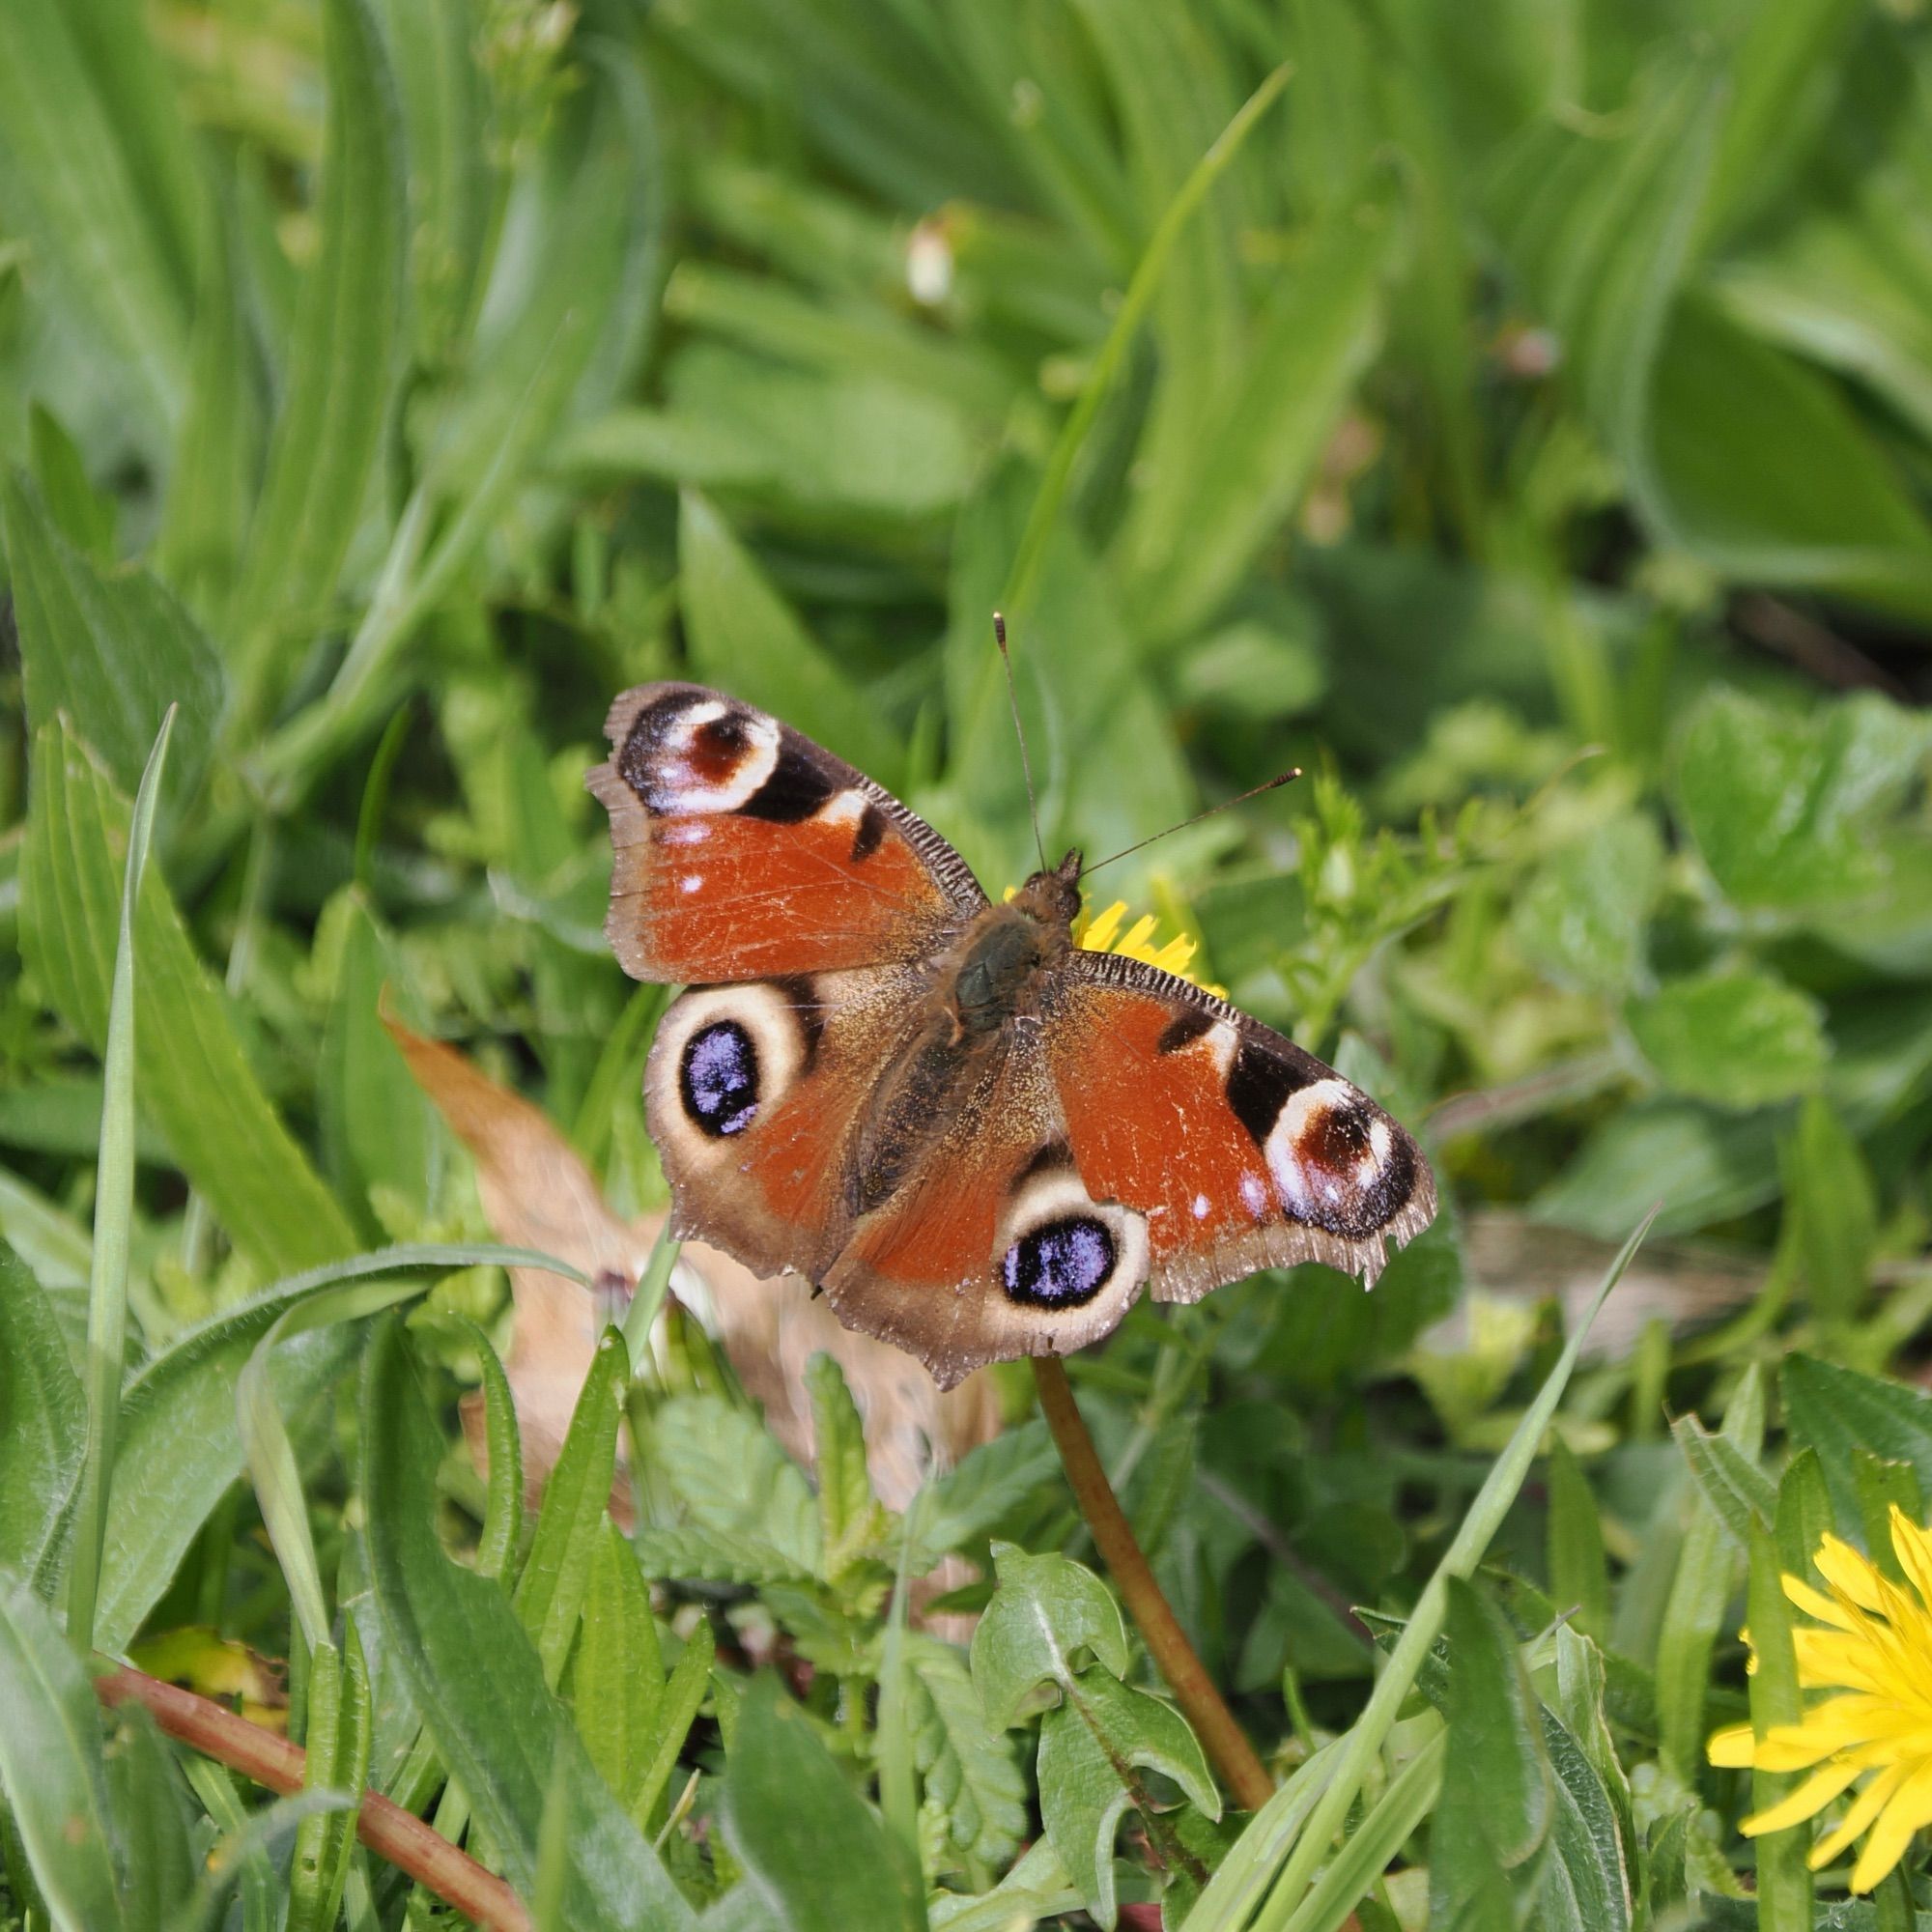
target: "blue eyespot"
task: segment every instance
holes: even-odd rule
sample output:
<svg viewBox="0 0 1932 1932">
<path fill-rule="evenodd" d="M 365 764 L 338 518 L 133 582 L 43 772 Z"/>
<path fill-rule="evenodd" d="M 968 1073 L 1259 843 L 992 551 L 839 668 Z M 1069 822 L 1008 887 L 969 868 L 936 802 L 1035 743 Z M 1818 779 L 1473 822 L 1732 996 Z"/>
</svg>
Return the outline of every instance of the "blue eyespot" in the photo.
<svg viewBox="0 0 1932 1932">
<path fill-rule="evenodd" d="M 1046 1223 L 1020 1237 L 1007 1252 L 1001 1264 L 1001 1279 L 1008 1297 L 1018 1303 L 1053 1309 L 1079 1307 L 1090 1301 L 1114 1272 L 1117 1251 L 1112 1234 L 1100 1220 L 1083 1214 Z"/>
<path fill-rule="evenodd" d="M 709 1135 L 727 1136 L 742 1131 L 755 1117 L 758 1105 L 758 1068 L 756 1052 L 751 1035 L 736 1021 L 719 1020 L 696 1031 L 686 1043 L 680 1068 L 681 1094 L 686 1115 Z"/>
</svg>

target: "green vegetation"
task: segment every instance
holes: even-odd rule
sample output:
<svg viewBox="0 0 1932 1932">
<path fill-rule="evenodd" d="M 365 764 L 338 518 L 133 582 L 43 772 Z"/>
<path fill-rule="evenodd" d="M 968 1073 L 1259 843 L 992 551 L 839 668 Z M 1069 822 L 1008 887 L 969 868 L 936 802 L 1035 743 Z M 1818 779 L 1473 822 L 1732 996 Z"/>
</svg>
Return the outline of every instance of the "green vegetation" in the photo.
<svg viewBox="0 0 1932 1932">
<path fill-rule="evenodd" d="M 1917 1387 L 1932 1308 L 1932 729 L 1922 709 L 1932 612 L 1932 45 L 1915 5 L 1266 0 L 7 0 L 0 12 L 0 1924 L 40 1928 L 421 1928 L 514 1889 L 540 1928 L 1185 1926 L 1197 1932 L 1520 1926 L 1909 1931 L 1932 1906 L 1922 1843 L 1857 1902 L 1849 1856 L 1808 1872 L 1809 1827 L 1741 1836 L 1799 1777 L 1707 1738 L 1796 1719 L 1820 1677 L 1781 1584 L 1835 1532 L 1899 1592 L 1932 1492 L 1932 1406 Z M 1112 852 L 1298 762 L 1311 778 L 1159 842 L 1107 879 L 1202 945 L 1201 971 L 1386 1100 L 1430 1145 L 1445 1210 L 1368 1294 L 1316 1266 L 1130 1320 L 1072 1378 L 1153 1569 L 1280 1787 L 1258 1815 L 1235 1815 L 1097 1569 L 1022 1369 L 998 1377 L 1006 1427 L 913 1495 L 880 1499 L 854 1394 L 828 1356 L 791 1378 L 816 1449 L 790 1460 L 728 1354 L 678 1302 L 602 1345 L 539 1507 L 527 1507 L 512 1406 L 510 1293 L 548 1250 L 426 1098 L 385 1020 L 450 1041 L 546 1117 L 516 1116 L 546 1183 L 586 1162 L 613 1226 L 665 1202 L 637 1091 L 660 994 L 626 981 L 602 940 L 609 839 L 582 781 L 612 693 L 679 670 L 771 707 L 906 797 L 998 888 L 1033 866 L 1022 776 L 989 628 L 1006 611 L 1049 847 Z M 149 1720 L 122 1660 L 305 1745 L 307 1789 L 275 1797 Z M 436 1830 L 370 1845 L 369 1787 Z M 1587 1335 L 1590 1297 L 1655 1205 L 1653 1232 Z M 902 1587 L 948 1557 L 937 1605 Z"/>
</svg>

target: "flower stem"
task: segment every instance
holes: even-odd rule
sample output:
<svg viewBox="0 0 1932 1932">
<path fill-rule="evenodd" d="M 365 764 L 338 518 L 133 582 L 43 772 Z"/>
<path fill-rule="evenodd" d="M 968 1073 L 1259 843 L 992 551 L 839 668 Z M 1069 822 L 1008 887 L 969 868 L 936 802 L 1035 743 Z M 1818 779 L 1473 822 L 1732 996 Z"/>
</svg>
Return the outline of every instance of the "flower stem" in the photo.
<svg viewBox="0 0 1932 1932">
<path fill-rule="evenodd" d="M 1151 1571 L 1113 1490 L 1077 1406 L 1063 1363 L 1057 1356 L 1039 1356 L 1033 1363 L 1039 1405 L 1054 1438 L 1071 1489 L 1096 1547 L 1142 1636 L 1214 1767 L 1241 1808 L 1256 1811 L 1272 1796 L 1273 1782 L 1191 1645 Z"/>
<path fill-rule="evenodd" d="M 145 1705 L 162 1731 L 278 1794 L 289 1795 L 304 1787 L 305 1750 L 273 1732 L 249 1722 L 209 1699 L 129 1668 L 116 1666 L 94 1679 L 97 1695 L 109 1709 L 130 1701 Z M 357 1835 L 371 1850 L 411 1876 L 487 1932 L 531 1932 L 530 1916 L 510 1887 L 419 1819 L 375 1792 L 364 1793 L 356 1818 Z"/>
</svg>

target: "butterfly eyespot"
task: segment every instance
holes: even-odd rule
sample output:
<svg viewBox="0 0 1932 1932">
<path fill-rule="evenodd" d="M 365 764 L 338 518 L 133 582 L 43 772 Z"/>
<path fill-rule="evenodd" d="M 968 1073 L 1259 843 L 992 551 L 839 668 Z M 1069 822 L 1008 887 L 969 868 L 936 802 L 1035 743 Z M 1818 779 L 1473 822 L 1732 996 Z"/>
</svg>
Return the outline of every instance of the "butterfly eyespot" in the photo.
<svg viewBox="0 0 1932 1932">
<path fill-rule="evenodd" d="M 681 1058 L 679 1075 L 681 1095 L 686 1115 L 705 1133 L 722 1137 L 741 1132 L 756 1116 L 759 1100 L 759 1071 L 757 1051 L 749 1032 L 734 1020 L 723 1019 L 702 1027 L 689 1037 Z"/>
<path fill-rule="evenodd" d="M 1000 1264 L 1000 1281 L 1009 1300 L 1051 1309 L 1076 1308 L 1090 1302 L 1115 1272 L 1117 1251 L 1113 1235 L 1102 1221 L 1090 1215 L 1071 1215 L 1033 1229 L 1009 1247 Z"/>
</svg>

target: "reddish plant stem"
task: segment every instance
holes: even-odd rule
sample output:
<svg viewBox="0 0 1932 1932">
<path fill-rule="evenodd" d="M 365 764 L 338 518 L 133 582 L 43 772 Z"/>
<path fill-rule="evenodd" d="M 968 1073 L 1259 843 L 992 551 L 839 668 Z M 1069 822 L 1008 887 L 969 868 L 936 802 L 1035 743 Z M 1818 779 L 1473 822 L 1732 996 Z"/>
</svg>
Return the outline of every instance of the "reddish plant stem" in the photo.
<svg viewBox="0 0 1932 1932">
<path fill-rule="evenodd" d="M 1076 1403 L 1063 1363 L 1057 1356 L 1039 1356 L 1033 1362 L 1037 1392 L 1071 1489 L 1096 1547 L 1142 1636 L 1214 1767 L 1241 1809 L 1256 1811 L 1272 1796 L 1273 1782 L 1184 1634 L 1151 1571 L 1116 1496 Z"/>
<path fill-rule="evenodd" d="M 304 1787 L 305 1751 L 283 1737 L 249 1722 L 215 1702 L 135 1670 L 119 1666 L 94 1679 L 98 1696 L 109 1708 L 135 1701 L 147 1708 L 162 1731 L 278 1794 L 291 1795 Z M 511 1888 L 420 1820 L 378 1793 L 364 1793 L 357 1817 L 357 1835 L 370 1850 L 404 1871 L 488 1932 L 532 1932 L 529 1915 Z"/>
</svg>

